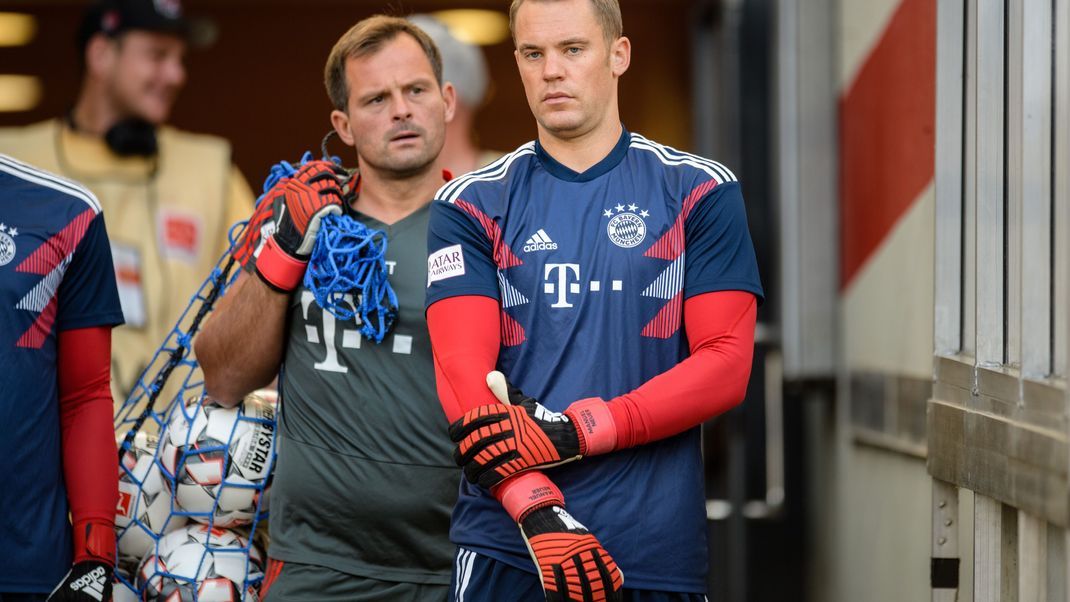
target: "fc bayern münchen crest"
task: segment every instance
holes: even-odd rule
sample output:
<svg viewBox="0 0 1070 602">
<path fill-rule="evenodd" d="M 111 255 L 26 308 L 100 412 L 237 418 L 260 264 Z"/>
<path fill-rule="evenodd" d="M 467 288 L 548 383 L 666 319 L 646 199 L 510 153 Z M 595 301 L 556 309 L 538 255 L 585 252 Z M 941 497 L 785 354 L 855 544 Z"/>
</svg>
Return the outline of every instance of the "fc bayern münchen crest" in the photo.
<svg viewBox="0 0 1070 602">
<path fill-rule="evenodd" d="M 614 208 L 604 210 L 604 216 L 610 218 L 607 228 L 607 233 L 611 241 L 618 246 L 624 248 L 631 248 L 640 244 L 646 238 L 647 228 L 644 219 L 649 216 L 649 212 L 643 210 L 636 213 L 639 208 L 634 202 L 626 207 L 622 204 L 617 204 Z"/>
<path fill-rule="evenodd" d="M 15 256 L 16 252 L 16 247 L 14 238 L 18 233 L 16 228 L 7 228 L 4 224 L 0 224 L 0 266 L 10 263 Z"/>
</svg>

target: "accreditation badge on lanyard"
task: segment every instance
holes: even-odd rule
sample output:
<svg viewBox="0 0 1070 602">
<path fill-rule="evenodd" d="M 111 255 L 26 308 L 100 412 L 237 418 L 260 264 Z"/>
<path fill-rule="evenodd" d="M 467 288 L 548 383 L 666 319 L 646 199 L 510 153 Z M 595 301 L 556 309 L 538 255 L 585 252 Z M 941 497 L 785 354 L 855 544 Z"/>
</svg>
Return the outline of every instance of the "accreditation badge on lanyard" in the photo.
<svg viewBox="0 0 1070 602">
<path fill-rule="evenodd" d="M 144 289 L 142 255 L 137 247 L 112 241 L 111 248 L 119 297 L 126 325 L 141 328 L 146 325 L 146 307 Z"/>
</svg>

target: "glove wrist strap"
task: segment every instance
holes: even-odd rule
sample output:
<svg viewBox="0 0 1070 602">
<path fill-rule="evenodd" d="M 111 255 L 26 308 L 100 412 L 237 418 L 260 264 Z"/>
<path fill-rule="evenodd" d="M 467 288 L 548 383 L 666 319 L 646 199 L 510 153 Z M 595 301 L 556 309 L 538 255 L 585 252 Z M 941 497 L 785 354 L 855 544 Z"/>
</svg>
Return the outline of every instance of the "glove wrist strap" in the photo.
<svg viewBox="0 0 1070 602">
<path fill-rule="evenodd" d="M 550 479 L 540 472 L 525 472 L 510 478 L 492 488 L 492 492 L 515 522 L 519 523 L 531 512 L 537 509 L 553 505 L 564 506 L 563 496 L 560 490 Z"/>
<path fill-rule="evenodd" d="M 565 412 L 575 426 L 579 437 L 580 455 L 585 456 L 607 453 L 616 449 L 617 439 L 617 429 L 611 412 L 607 404 L 601 398 L 588 398 L 573 402 Z"/>
<path fill-rule="evenodd" d="M 279 247 L 274 236 L 268 238 L 256 261 L 256 272 L 265 283 L 278 292 L 287 293 L 291 292 L 297 288 L 303 279 L 307 266 L 307 261 L 300 261 L 284 251 Z"/>
<path fill-rule="evenodd" d="M 110 565 L 114 564 L 116 556 L 116 544 L 114 526 L 104 522 L 96 522 L 84 521 L 75 524 L 72 530 L 73 540 L 74 562 L 93 561 L 100 562 Z"/>
</svg>

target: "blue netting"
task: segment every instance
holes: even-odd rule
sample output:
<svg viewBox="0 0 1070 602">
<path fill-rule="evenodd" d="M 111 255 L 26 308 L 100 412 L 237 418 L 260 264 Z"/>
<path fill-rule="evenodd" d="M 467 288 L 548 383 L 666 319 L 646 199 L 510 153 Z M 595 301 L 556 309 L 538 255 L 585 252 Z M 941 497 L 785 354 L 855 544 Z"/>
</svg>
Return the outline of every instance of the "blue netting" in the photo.
<svg viewBox="0 0 1070 602">
<path fill-rule="evenodd" d="M 258 525 L 267 516 L 266 495 L 275 458 L 275 408 L 272 400 L 248 399 L 231 411 L 203 402 L 203 379 L 196 359 L 191 356 L 192 342 L 200 323 L 237 276 L 230 250 L 226 251 L 198 289 L 116 414 L 114 426 L 118 437 L 123 437 L 119 453 L 120 501 L 116 519 L 118 548 L 115 601 L 166 599 L 177 592 L 180 600 L 196 600 L 210 588 L 231 587 L 235 596 L 256 600 L 256 590 L 263 578 L 264 556 L 254 543 Z M 280 180 L 295 173 L 296 168 L 286 161 L 272 167 L 262 189 L 265 193 Z M 245 221 L 232 226 L 228 234 L 232 250 L 244 234 Z M 197 428 L 210 417 L 216 416 L 209 428 Z M 186 508 L 177 500 L 189 499 Z"/>
<path fill-rule="evenodd" d="M 346 215 L 338 216 L 330 215 L 323 218 L 304 278 L 304 284 L 313 294 L 318 305 L 342 321 L 356 319 L 363 336 L 380 344 L 396 319 L 398 311 L 397 297 L 388 280 L 386 263 L 387 237 L 383 232 L 370 228 Z M 295 174 L 297 167 L 282 161 L 273 167 L 264 184 L 265 192 L 283 178 Z M 301 158 L 299 166 L 313 160 L 312 152 L 306 152 Z M 339 157 L 330 157 L 331 161 L 340 164 Z"/>
<path fill-rule="evenodd" d="M 265 556 L 254 542 L 260 522 L 267 516 L 271 471 L 275 460 L 276 408 L 270 392 L 250 396 L 234 409 L 225 409 L 205 400 L 202 376 L 196 358 L 191 355 L 192 344 L 201 322 L 237 276 L 230 250 L 223 255 L 193 297 L 116 414 L 114 429 L 121 439 L 119 455 L 120 501 L 117 517 L 118 554 L 114 600 L 196 599 L 217 595 L 254 599 L 263 575 Z M 342 320 L 358 319 L 363 335 L 379 343 L 397 317 L 397 299 L 386 278 L 386 236 L 344 216 L 324 219 L 304 281 L 320 305 Z M 272 167 L 263 185 L 264 193 L 313 157 L 307 152 L 296 166 L 284 161 Z M 245 222 L 234 225 L 228 233 L 232 250 L 243 236 Z"/>
<path fill-rule="evenodd" d="M 121 441 L 119 453 L 120 500 L 116 521 L 118 543 L 115 600 L 187 600 L 231 598 L 217 588 L 229 588 L 233 598 L 257 600 L 256 591 L 262 581 L 265 557 L 255 543 L 258 526 L 268 513 L 266 505 L 275 458 L 275 405 L 269 390 L 264 397 L 251 396 L 230 411 L 203 400 L 204 382 L 196 359 L 190 353 L 201 322 L 238 276 L 230 249 L 226 251 L 203 282 L 117 412 L 113 427 Z M 297 170 L 285 160 L 273 166 L 263 185 L 264 192 Z M 246 222 L 239 222 L 227 233 L 233 250 L 242 238 Z M 311 159 L 307 152 L 300 163 Z"/>
<path fill-rule="evenodd" d="M 263 575 L 265 556 L 255 543 L 258 526 L 267 515 L 271 472 L 275 459 L 276 410 L 272 392 L 251 396 L 234 409 L 225 409 L 205 400 L 203 377 L 191 349 L 201 322 L 237 276 L 231 251 L 225 252 L 193 297 L 116 414 L 114 428 L 121 441 L 119 454 L 120 502 L 116 520 L 118 543 L 115 600 L 197 599 L 208 594 L 254 599 Z M 363 335 L 379 343 L 397 316 L 397 299 L 386 278 L 386 236 L 346 217 L 328 217 L 322 225 L 304 281 L 322 307 L 342 320 L 359 319 Z M 263 185 L 264 193 L 313 157 L 307 152 L 296 166 L 284 161 L 272 167 Z M 234 225 L 228 234 L 233 250 L 245 231 L 245 222 Z"/>
<path fill-rule="evenodd" d="M 385 258 L 387 239 L 383 232 L 369 228 L 347 216 L 328 215 L 323 219 L 304 279 L 304 286 L 312 291 L 317 303 L 340 320 L 347 321 L 356 318 L 363 336 L 378 343 L 382 341 L 397 317 L 398 307 L 397 297 L 388 281 Z"/>
</svg>

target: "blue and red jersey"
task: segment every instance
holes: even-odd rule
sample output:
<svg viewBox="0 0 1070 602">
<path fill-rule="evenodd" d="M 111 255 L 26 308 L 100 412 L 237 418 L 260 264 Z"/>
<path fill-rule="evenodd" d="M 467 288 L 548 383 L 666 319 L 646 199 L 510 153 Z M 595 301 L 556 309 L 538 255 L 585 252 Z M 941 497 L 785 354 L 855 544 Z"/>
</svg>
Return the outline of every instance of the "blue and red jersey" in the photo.
<svg viewBox="0 0 1070 602">
<path fill-rule="evenodd" d="M 557 162 L 536 142 L 527 144 L 484 169 L 455 179 L 440 190 L 433 205 L 428 238 L 428 306 L 450 297 L 476 295 L 497 299 L 501 308 L 501 343 L 497 365 L 515 385 L 554 411 L 562 411 L 576 400 L 591 397 L 610 399 L 631 391 L 688 358 L 688 341 L 682 325 L 684 300 L 700 294 L 721 291 L 746 291 L 761 299 L 763 294 L 739 185 L 731 171 L 713 161 L 687 154 L 624 131 L 616 147 L 600 162 L 580 174 Z M 562 490 L 570 512 L 597 536 L 621 567 L 630 588 L 705 592 L 706 563 L 704 487 L 698 427 L 674 436 L 544 471 Z M 455 543 L 526 570 L 534 570 L 516 526 L 489 491 L 463 482 L 450 533 Z"/>
<path fill-rule="evenodd" d="M 68 505 L 61 454 L 61 431 L 57 367 L 57 336 L 60 331 L 121 324 L 123 320 L 103 217 L 97 199 L 83 187 L 0 154 L 0 315 L 0 421 L 5 433 L 0 438 L 0 472 L 5 480 L 0 490 L 0 548 L 4 561 L 0 563 L 0 592 L 49 592 L 70 568 L 72 549 Z"/>
</svg>

